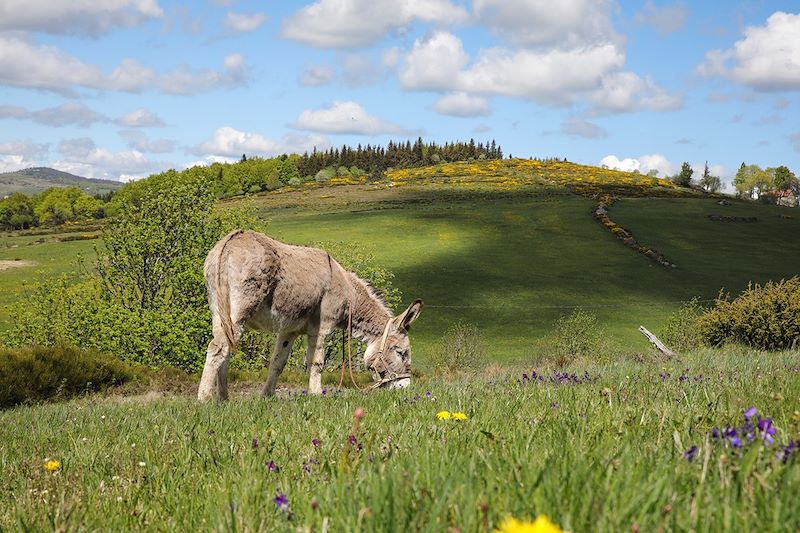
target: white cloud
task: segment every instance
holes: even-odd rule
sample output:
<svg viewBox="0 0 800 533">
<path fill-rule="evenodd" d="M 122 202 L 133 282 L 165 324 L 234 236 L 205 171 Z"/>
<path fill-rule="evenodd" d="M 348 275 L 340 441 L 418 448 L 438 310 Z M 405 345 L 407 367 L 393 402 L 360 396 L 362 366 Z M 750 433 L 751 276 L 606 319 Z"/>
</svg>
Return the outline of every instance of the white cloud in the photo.
<svg viewBox="0 0 800 533">
<path fill-rule="evenodd" d="M 725 50 L 711 50 L 706 55 L 705 61 L 696 68 L 699 74 L 711 77 L 718 76 L 725 77 L 754 89 L 766 91 L 800 90 L 800 15 L 775 11 L 767 20 L 765 26 L 752 26 L 745 29 L 745 38 L 736 42 L 733 48 Z"/>
<path fill-rule="evenodd" d="M 165 92 L 175 94 L 184 94 L 238 85 L 246 81 L 246 68 L 244 59 L 239 53 L 226 56 L 224 61 L 225 71 L 220 73 L 208 70 L 194 71 L 185 66 L 160 75 L 133 59 L 125 59 L 109 74 L 103 73 L 97 66 L 88 64 L 52 46 L 35 44 L 23 38 L 0 34 L 0 85 L 4 85 L 58 92 L 67 95 L 74 95 L 77 88 L 131 92 L 138 92 L 158 86 Z"/>
<path fill-rule="evenodd" d="M 36 160 L 31 160 L 22 155 L 16 154 L 0 155 L 0 172 L 12 172 L 34 166 L 38 166 Z"/>
<path fill-rule="evenodd" d="M 385 50 L 382 54 L 381 61 L 384 66 L 388 68 L 392 68 L 396 67 L 400 60 L 400 56 L 401 52 L 399 47 L 392 47 Z"/>
<path fill-rule="evenodd" d="M 59 127 L 64 126 L 73 125 L 81 127 L 87 127 L 98 122 L 107 122 L 109 118 L 79 103 L 71 102 L 55 107 L 42 109 L 37 111 L 31 111 L 19 106 L 0 106 L 0 119 L 5 118 L 12 118 L 21 120 L 26 119 L 42 124 Z"/>
<path fill-rule="evenodd" d="M 491 110 L 488 101 L 484 98 L 467 94 L 463 92 L 458 92 L 446 95 L 437 101 L 434 105 L 434 109 L 439 113 L 446 115 L 461 117 L 469 117 L 486 116 L 490 114 Z"/>
<path fill-rule="evenodd" d="M 124 115 L 116 119 L 116 123 L 123 126 L 132 128 L 141 127 L 162 127 L 166 125 L 157 115 L 146 109 L 140 108 Z"/>
<path fill-rule="evenodd" d="M 549 0 L 475 0 L 473 9 L 476 20 L 516 44 L 527 46 L 554 44 L 565 47 L 593 46 L 600 42 L 618 41 L 619 37 L 614 32 L 610 17 L 611 0 L 563 0 L 556 2 Z"/>
<path fill-rule="evenodd" d="M 183 95 L 201 92 L 223 87 L 231 87 L 239 85 L 246 81 L 246 65 L 243 56 L 237 53 L 228 55 L 224 59 L 225 72 L 220 72 L 209 70 L 194 70 L 187 66 L 183 65 L 169 73 L 159 76 L 159 88 L 166 93 Z"/>
<path fill-rule="evenodd" d="M 57 34 L 77 34 L 97 36 L 107 32 L 114 27 L 129 27 L 136 26 L 150 19 L 162 17 L 163 11 L 157 0 L 90 0 L 57 1 L 47 0 L 3 0 L 0 4 L 0 30 L 14 30 L 33 31 Z"/>
<path fill-rule="evenodd" d="M 600 165 L 613 169 L 629 172 L 638 171 L 644 175 L 652 170 L 658 170 L 658 177 L 664 177 L 675 174 L 680 169 L 680 165 L 676 165 L 669 162 L 663 155 L 657 154 L 650 154 L 648 155 L 643 155 L 638 158 L 625 158 L 621 160 L 616 155 L 609 155 L 605 157 L 600 161 Z"/>
<path fill-rule="evenodd" d="M 287 135 L 278 141 L 266 138 L 260 134 L 240 131 L 228 126 L 217 129 L 209 140 L 195 147 L 192 151 L 196 154 L 237 158 L 244 154 L 264 156 L 273 156 L 285 153 L 300 153 L 313 150 L 314 146 L 320 149 L 328 147 L 330 143 L 326 137 L 315 135 Z"/>
<path fill-rule="evenodd" d="M 175 151 L 175 141 L 167 139 L 162 139 L 150 140 L 145 133 L 139 130 L 124 130 L 119 132 L 120 136 L 126 140 L 128 147 L 134 150 L 145 153 L 168 153 Z"/>
<path fill-rule="evenodd" d="M 362 54 L 349 54 L 344 58 L 343 65 L 343 78 L 346 84 L 350 87 L 359 87 L 368 85 L 376 82 L 380 79 L 382 72 L 382 66 L 369 57 Z"/>
<path fill-rule="evenodd" d="M 6 155 L 21 156 L 24 158 L 41 158 L 47 155 L 49 151 L 49 145 L 47 144 L 37 143 L 31 140 L 25 140 L 23 141 L 11 141 L 3 143 L 0 143 L 0 154 Z"/>
<path fill-rule="evenodd" d="M 679 109 L 683 106 L 683 98 L 668 93 L 648 77 L 643 79 L 633 72 L 617 72 L 603 78 L 599 88 L 592 92 L 590 99 L 596 104 L 598 111 L 620 113 L 643 109 L 651 111 L 671 111 Z"/>
<path fill-rule="evenodd" d="M 467 65 L 469 58 L 464 50 L 460 39 L 449 32 L 439 31 L 426 38 L 417 39 L 414 43 L 412 49 L 405 58 L 405 63 L 399 74 L 400 83 L 404 88 L 411 89 L 447 90 L 458 89 L 462 69 Z"/>
<path fill-rule="evenodd" d="M 325 133 L 342 134 L 377 135 L 391 133 L 401 133 L 406 132 L 403 128 L 370 115 L 360 104 L 352 101 L 335 101 L 328 107 L 318 110 L 306 110 L 301 113 L 292 127 L 307 130 Z"/>
<path fill-rule="evenodd" d="M 267 18 L 265 13 L 262 12 L 250 14 L 237 13 L 233 12 L 227 12 L 224 25 L 227 30 L 235 32 L 251 32 L 259 28 L 265 23 Z"/>
<path fill-rule="evenodd" d="M 591 139 L 607 138 L 608 134 L 607 130 L 596 124 L 589 121 L 573 117 L 565 120 L 562 124 L 561 132 L 571 137 L 579 137 Z"/>
<path fill-rule="evenodd" d="M 468 17 L 467 12 L 460 6 L 444 0 L 319 0 L 314 3 L 304 7 L 283 21 L 281 33 L 283 37 L 319 48 L 346 48 L 364 46 L 377 42 L 393 31 L 401 31 L 417 20 L 440 24 L 451 24 L 465 21 Z"/>
<path fill-rule="evenodd" d="M 106 149 L 98 147 L 91 138 L 86 137 L 75 139 L 70 139 L 60 142 L 57 149 L 63 157 L 51 164 L 52 168 L 91 178 L 109 179 L 118 180 L 124 176 L 141 176 L 164 170 L 173 166 L 167 162 L 150 160 L 141 152 L 137 150 L 130 150 L 118 152 L 112 152 Z"/>
<path fill-rule="evenodd" d="M 660 8 L 655 5 L 652 0 L 647 0 L 643 8 L 635 14 L 635 20 L 638 25 L 646 25 L 654 27 L 660 35 L 665 36 L 682 28 L 686 21 L 688 14 L 686 7 L 680 1 L 670 5 L 666 5 Z"/>
<path fill-rule="evenodd" d="M 306 68 L 301 75 L 299 81 L 302 86 L 311 86 L 315 87 L 327 85 L 331 82 L 334 76 L 334 72 L 332 68 L 326 65 L 319 65 Z"/>
</svg>

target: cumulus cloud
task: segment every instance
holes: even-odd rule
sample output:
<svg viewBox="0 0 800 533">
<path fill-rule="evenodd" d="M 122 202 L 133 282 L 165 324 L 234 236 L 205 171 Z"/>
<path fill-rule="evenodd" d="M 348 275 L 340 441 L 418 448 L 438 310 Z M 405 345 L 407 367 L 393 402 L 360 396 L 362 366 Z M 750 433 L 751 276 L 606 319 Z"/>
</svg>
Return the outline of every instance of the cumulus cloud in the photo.
<svg viewBox="0 0 800 533">
<path fill-rule="evenodd" d="M 562 124 L 561 132 L 571 137 L 580 137 L 590 139 L 597 139 L 606 138 L 608 134 L 607 130 L 596 124 L 583 119 L 573 117 L 565 120 Z"/>
<path fill-rule="evenodd" d="M 22 0 L 3 0 L 0 4 L 0 30 L 17 30 L 32 31 L 56 34 L 74 34 L 98 36 L 107 32 L 114 27 L 129 27 L 136 26 L 150 19 L 162 17 L 163 11 L 157 0 L 102 0 L 80 1 Z"/>
<path fill-rule="evenodd" d="M 635 20 L 637 24 L 642 25 L 653 26 L 660 35 L 665 36 L 681 29 L 684 25 L 688 15 L 688 11 L 681 1 L 674 4 L 657 7 L 652 0 L 647 0 L 643 8 L 635 14 Z"/>
<path fill-rule="evenodd" d="M 745 29 L 745 37 L 734 44 L 733 48 L 722 50 L 718 49 L 709 51 L 706 55 L 704 62 L 697 67 L 697 73 L 710 77 L 724 77 L 759 91 L 800 90 L 800 41 L 797 37 L 800 33 L 800 14 L 775 12 L 767 20 L 765 26 L 752 26 Z"/>
<path fill-rule="evenodd" d="M 491 110 L 488 101 L 484 98 L 477 96 L 473 96 L 463 92 L 458 92 L 446 95 L 437 101 L 434 105 L 434 109 L 441 114 L 459 117 L 469 117 L 486 116 L 490 114 Z"/>
<path fill-rule="evenodd" d="M 148 138 L 146 134 L 138 130 L 124 130 L 119 132 L 120 136 L 126 141 L 128 147 L 134 150 L 145 153 L 169 153 L 174 151 L 176 144 L 174 140 L 164 139 L 158 139 L 152 140 Z"/>
<path fill-rule="evenodd" d="M 643 155 L 638 158 L 628 158 L 620 159 L 615 155 L 609 155 L 605 157 L 600 161 L 600 165 L 613 169 L 629 172 L 637 171 L 644 174 L 657 169 L 659 177 L 663 177 L 674 174 L 680 169 L 680 165 L 672 164 L 667 158 L 660 154 L 650 154 L 648 155 Z"/>
<path fill-rule="evenodd" d="M 71 96 L 76 94 L 76 88 L 130 92 L 138 92 L 158 86 L 166 93 L 183 94 L 237 85 L 246 82 L 246 68 L 244 59 L 239 53 L 226 56 L 224 61 L 225 71 L 221 72 L 207 70 L 195 71 L 185 66 L 160 75 L 133 59 L 124 59 L 114 70 L 107 74 L 94 65 L 87 64 L 53 46 L 35 44 L 24 38 L 0 34 L 0 84 L 18 87 L 52 91 Z"/>
<path fill-rule="evenodd" d="M 52 168 L 91 178 L 119 180 L 123 178 L 139 177 L 163 170 L 174 166 L 167 162 L 149 160 L 142 151 L 132 150 L 113 152 L 97 146 L 91 137 L 64 140 L 59 143 L 57 149 L 63 157 L 51 164 Z"/>
<path fill-rule="evenodd" d="M 250 154 L 264 156 L 273 156 L 285 153 L 300 153 L 313 150 L 314 146 L 318 149 L 327 148 L 330 143 L 326 137 L 315 135 L 287 135 L 279 140 L 273 140 L 256 133 L 240 131 L 228 126 L 217 129 L 209 140 L 193 148 L 192 152 L 198 155 L 206 155 L 237 158 L 244 154 Z"/>
<path fill-rule="evenodd" d="M 240 33 L 251 32 L 261 27 L 266 22 L 267 16 L 263 12 L 248 14 L 232 12 L 228 12 L 225 19 L 224 26 L 226 30 Z"/>
<path fill-rule="evenodd" d="M 439 31 L 416 40 L 405 58 L 399 72 L 400 85 L 410 90 L 453 91 L 484 95 L 498 95 L 528 99 L 547 105 L 567 105 L 587 101 L 593 104 L 597 113 L 618 113 L 638 110 L 669 111 L 681 108 L 684 100 L 679 96 L 671 95 L 649 78 L 641 78 L 636 73 L 621 71 L 625 61 L 624 53 L 615 43 L 606 42 L 574 48 L 547 47 L 511 49 L 499 47 L 480 50 L 472 64 L 459 38 L 449 32 Z"/>
<path fill-rule="evenodd" d="M 10 142 L 0 143 L 0 154 L 7 156 L 20 156 L 24 159 L 37 158 L 41 158 L 47 155 L 49 151 L 49 145 L 45 143 L 37 143 L 29 139 L 28 140 L 8 141 Z"/>
<path fill-rule="evenodd" d="M 592 92 L 589 99 L 596 104 L 598 112 L 622 113 L 637 110 L 662 111 L 671 111 L 680 109 L 683 105 L 683 97 L 669 94 L 648 77 L 642 78 L 632 72 L 618 72 L 603 78 L 598 89 Z"/>
<path fill-rule="evenodd" d="M 310 66 L 304 70 L 299 79 L 299 83 L 304 86 L 310 86 L 315 87 L 327 85 L 331 82 L 334 76 L 334 72 L 332 68 L 326 65 L 319 65 L 315 66 Z"/>
<path fill-rule="evenodd" d="M 619 41 L 619 37 L 614 33 L 610 16 L 611 0 L 566 0 L 555 2 L 548 0 L 475 0 L 473 6 L 474 16 L 480 23 L 488 25 L 491 30 L 516 44 L 527 46 L 551 45 L 556 44 L 561 47 L 579 47 L 604 42 Z"/>
<path fill-rule="evenodd" d="M 464 8 L 447 0 L 320 0 L 304 7 L 284 20 L 281 31 L 282 37 L 320 48 L 347 48 L 365 46 L 377 42 L 393 31 L 402 31 L 415 21 L 429 22 L 439 24 L 451 24 L 466 21 L 469 16 Z"/>
<path fill-rule="evenodd" d="M 162 127 L 166 125 L 159 116 L 144 108 L 140 108 L 124 115 L 116 119 L 116 123 L 122 126 L 131 128 L 144 127 Z"/>
<path fill-rule="evenodd" d="M 376 135 L 392 133 L 403 133 L 407 132 L 402 127 L 385 121 L 371 115 L 358 103 L 351 101 L 336 101 L 327 107 L 319 110 L 304 110 L 291 127 L 317 132 L 339 134 Z"/>
</svg>

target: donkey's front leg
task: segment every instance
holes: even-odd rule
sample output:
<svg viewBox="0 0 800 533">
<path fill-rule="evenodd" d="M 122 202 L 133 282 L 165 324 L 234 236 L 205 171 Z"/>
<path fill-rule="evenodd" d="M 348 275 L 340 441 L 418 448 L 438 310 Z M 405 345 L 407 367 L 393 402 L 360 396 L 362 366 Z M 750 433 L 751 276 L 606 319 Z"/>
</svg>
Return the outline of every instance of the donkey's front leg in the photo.
<svg viewBox="0 0 800 533">
<path fill-rule="evenodd" d="M 308 346 L 307 361 L 309 361 L 309 394 L 322 394 L 321 378 L 324 365 L 325 351 L 325 340 L 331 330 L 327 329 L 321 329 L 315 333 L 310 332 L 308 336 Z"/>
</svg>

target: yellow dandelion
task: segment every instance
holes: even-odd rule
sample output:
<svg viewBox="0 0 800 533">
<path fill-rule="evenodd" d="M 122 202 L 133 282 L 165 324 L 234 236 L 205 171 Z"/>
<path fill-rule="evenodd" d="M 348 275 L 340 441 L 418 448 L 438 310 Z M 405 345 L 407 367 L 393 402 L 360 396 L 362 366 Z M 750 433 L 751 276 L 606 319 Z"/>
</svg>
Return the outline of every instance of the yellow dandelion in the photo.
<svg viewBox="0 0 800 533">
<path fill-rule="evenodd" d="M 468 417 L 465 413 L 461 412 L 454 412 L 453 414 L 452 412 L 452 417 L 454 420 L 461 421 L 466 420 Z"/>
<path fill-rule="evenodd" d="M 44 469 L 49 472 L 53 472 L 58 470 L 61 466 L 60 462 L 56 460 L 48 460 L 44 462 Z"/>
<path fill-rule="evenodd" d="M 532 522 L 518 520 L 510 516 L 504 519 L 495 531 L 495 533 L 566 533 L 562 529 L 550 521 L 548 517 L 544 515 L 540 515 Z"/>
<path fill-rule="evenodd" d="M 447 420 L 451 418 L 451 413 L 448 411 L 439 411 L 436 416 L 440 420 Z"/>
</svg>

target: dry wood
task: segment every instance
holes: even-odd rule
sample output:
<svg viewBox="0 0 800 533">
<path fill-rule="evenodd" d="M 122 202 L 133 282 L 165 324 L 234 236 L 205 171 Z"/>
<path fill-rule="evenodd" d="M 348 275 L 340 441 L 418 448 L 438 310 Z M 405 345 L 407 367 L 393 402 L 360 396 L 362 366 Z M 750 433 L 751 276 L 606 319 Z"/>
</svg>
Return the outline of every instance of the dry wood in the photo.
<svg viewBox="0 0 800 533">
<path fill-rule="evenodd" d="M 653 333 L 648 330 L 643 326 L 639 326 L 639 331 L 661 352 L 668 357 L 673 357 L 677 355 L 676 353 L 671 350 L 658 339 Z"/>
</svg>

